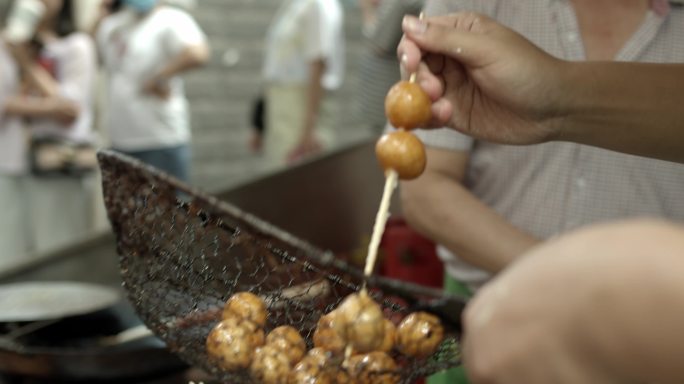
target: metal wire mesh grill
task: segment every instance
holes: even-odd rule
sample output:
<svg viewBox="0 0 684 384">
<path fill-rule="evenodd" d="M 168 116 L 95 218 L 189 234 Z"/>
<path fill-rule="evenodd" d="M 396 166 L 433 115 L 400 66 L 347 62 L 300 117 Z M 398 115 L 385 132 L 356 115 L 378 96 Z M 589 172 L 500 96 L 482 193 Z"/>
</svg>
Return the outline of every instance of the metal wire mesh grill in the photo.
<svg viewBox="0 0 684 384">
<path fill-rule="evenodd" d="M 117 153 L 104 151 L 97 154 L 102 171 L 105 202 L 111 224 L 116 235 L 123 283 L 130 300 L 147 326 L 184 360 L 194 366 L 201 367 L 221 380 L 232 383 L 251 383 L 247 372 L 223 373 L 211 364 L 205 352 L 205 339 L 219 319 L 222 306 L 233 293 L 249 291 L 263 297 L 269 305 L 269 316 L 266 331 L 281 325 L 290 325 L 297 328 L 311 348 L 313 331 L 320 316 L 334 309 L 342 299 L 359 288 L 363 280 L 361 271 L 337 259 L 331 254 L 302 241 L 235 207 L 190 188 L 151 168 Z M 374 277 L 368 282 L 372 295 L 383 307 L 388 318 L 401 319 L 412 310 L 412 304 L 420 300 L 441 298 L 439 291 Z M 428 359 L 410 360 L 394 355 L 400 367 L 401 382 L 409 383 L 418 378 L 459 364 L 456 333 L 448 332 L 438 352 Z"/>
</svg>

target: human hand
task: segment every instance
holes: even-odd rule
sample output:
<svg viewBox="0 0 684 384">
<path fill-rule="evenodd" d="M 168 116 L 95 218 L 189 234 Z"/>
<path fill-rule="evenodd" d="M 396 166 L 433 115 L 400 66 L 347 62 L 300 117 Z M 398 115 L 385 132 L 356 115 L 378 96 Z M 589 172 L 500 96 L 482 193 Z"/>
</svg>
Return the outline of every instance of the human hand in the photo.
<svg viewBox="0 0 684 384">
<path fill-rule="evenodd" d="M 162 100 L 168 100 L 171 94 L 171 90 L 167 82 L 154 78 L 145 82 L 143 86 L 143 92 L 148 95 L 155 97 Z"/>
<path fill-rule="evenodd" d="M 48 102 L 49 110 L 49 115 L 63 125 L 64 128 L 67 128 L 76 121 L 80 112 L 78 105 L 72 101 L 65 99 L 56 97 L 54 98 L 50 98 Z"/>
<path fill-rule="evenodd" d="M 534 249 L 478 293 L 464 313 L 464 361 L 473 384 L 524 383 L 586 383 L 679 382 L 684 377 L 679 358 L 682 348 L 680 327 L 684 310 L 680 310 L 682 297 L 681 271 L 684 267 L 681 255 L 684 245 L 682 229 L 654 221 L 641 220 L 629 222 L 598 225 L 558 238 Z"/>
<path fill-rule="evenodd" d="M 529 144 L 549 140 L 558 134 L 560 117 L 556 115 L 556 106 L 562 96 L 561 75 L 563 68 L 563 62 L 548 55 L 520 35 L 483 15 L 472 13 L 459 13 L 444 16 L 421 19 L 406 15 L 403 25 L 405 34 L 398 48 L 398 52 L 404 73 L 416 73 L 418 82 L 433 100 L 433 127 L 447 126 L 480 139 L 511 144 Z"/>
<path fill-rule="evenodd" d="M 318 138 L 314 132 L 310 132 L 303 135 L 299 142 L 294 148 L 287 156 L 287 163 L 294 163 L 302 160 L 307 157 L 312 156 L 318 153 L 322 150 L 323 146 Z"/>
<path fill-rule="evenodd" d="M 253 132 L 250 137 L 249 142 L 249 147 L 252 152 L 256 153 L 261 152 L 261 151 L 263 147 L 263 136 L 261 133 L 257 132 Z"/>
</svg>

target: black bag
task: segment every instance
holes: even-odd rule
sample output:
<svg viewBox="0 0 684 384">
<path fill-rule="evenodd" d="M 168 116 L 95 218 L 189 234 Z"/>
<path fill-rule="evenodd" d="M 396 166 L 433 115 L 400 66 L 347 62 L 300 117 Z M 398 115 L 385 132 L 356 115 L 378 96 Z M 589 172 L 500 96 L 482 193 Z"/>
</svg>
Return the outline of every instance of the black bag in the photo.
<svg viewBox="0 0 684 384">
<path fill-rule="evenodd" d="M 258 97 L 253 100 L 251 108 L 251 125 L 256 132 L 263 134 L 265 130 L 266 122 L 266 103 L 264 95 L 260 94 Z"/>
</svg>

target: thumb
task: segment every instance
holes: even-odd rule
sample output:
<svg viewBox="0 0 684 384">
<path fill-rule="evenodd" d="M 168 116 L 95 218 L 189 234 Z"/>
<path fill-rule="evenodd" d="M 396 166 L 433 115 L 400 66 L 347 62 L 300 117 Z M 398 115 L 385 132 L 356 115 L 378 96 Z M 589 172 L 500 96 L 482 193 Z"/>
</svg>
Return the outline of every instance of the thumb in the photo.
<svg viewBox="0 0 684 384">
<path fill-rule="evenodd" d="M 407 37 L 420 47 L 425 52 L 445 55 L 456 59 L 467 66 L 476 66 L 481 65 L 487 52 L 492 51 L 492 45 L 496 43 L 491 37 L 487 38 L 487 34 L 494 29 L 503 27 L 485 15 L 471 12 L 462 12 L 449 15 L 420 19 L 413 16 L 405 16 L 402 27 Z"/>
</svg>

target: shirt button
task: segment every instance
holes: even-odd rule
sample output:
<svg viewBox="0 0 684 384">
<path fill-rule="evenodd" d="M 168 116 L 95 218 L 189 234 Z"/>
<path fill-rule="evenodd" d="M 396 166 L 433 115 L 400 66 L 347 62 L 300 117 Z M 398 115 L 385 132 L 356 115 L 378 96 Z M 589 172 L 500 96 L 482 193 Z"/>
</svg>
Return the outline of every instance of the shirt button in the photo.
<svg viewBox="0 0 684 384">
<path fill-rule="evenodd" d="M 587 183 L 585 179 L 583 178 L 579 178 L 576 180 L 576 184 L 579 189 L 583 189 L 586 187 Z"/>
<path fill-rule="evenodd" d="M 578 41 L 578 34 L 574 32 L 571 32 L 567 33 L 566 37 L 569 42 L 574 43 Z"/>
</svg>

